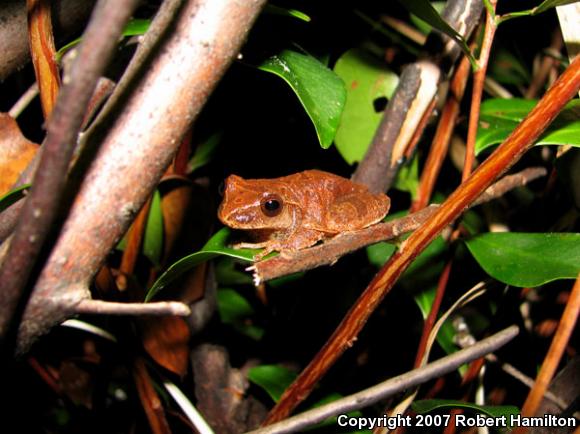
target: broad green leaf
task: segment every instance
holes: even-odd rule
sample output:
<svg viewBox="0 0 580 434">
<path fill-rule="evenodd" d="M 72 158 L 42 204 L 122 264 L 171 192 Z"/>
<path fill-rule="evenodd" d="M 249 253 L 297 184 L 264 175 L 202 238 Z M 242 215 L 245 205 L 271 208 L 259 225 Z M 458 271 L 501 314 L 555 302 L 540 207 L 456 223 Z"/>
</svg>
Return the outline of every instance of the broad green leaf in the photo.
<svg viewBox="0 0 580 434">
<path fill-rule="evenodd" d="M 506 416 L 506 421 L 509 426 L 510 416 L 519 414 L 519 409 L 514 406 L 484 406 L 473 404 L 463 401 L 453 400 L 433 399 L 431 400 L 421 400 L 413 402 L 412 407 L 414 411 L 421 414 L 430 412 L 436 410 L 445 410 L 459 408 L 468 409 L 478 413 L 481 413 L 490 417 L 497 417 Z"/>
<path fill-rule="evenodd" d="M 200 251 L 194 253 L 184 257 L 172 264 L 156 281 L 149 290 L 145 300 L 149 301 L 162 289 L 189 270 L 201 263 L 221 255 L 227 256 L 245 261 L 251 262 L 256 251 L 248 249 L 234 249 L 227 246 L 227 241 L 230 234 L 229 228 L 223 228 L 214 235 L 205 245 Z"/>
<path fill-rule="evenodd" d="M 150 26 L 151 20 L 147 19 L 130 19 L 126 25 L 122 33 L 123 37 L 136 36 L 145 34 Z M 81 42 L 82 38 L 77 38 L 59 49 L 56 54 L 57 61 L 60 61 L 63 55 L 72 48 L 77 45 Z"/>
<path fill-rule="evenodd" d="M 476 154 L 493 145 L 503 142 L 536 104 L 537 100 L 513 99 L 488 99 L 481 106 L 481 112 L 476 142 Z M 535 145 L 565 145 L 580 146 L 580 100 L 576 99 L 568 103 L 559 115 L 539 138 Z"/>
<path fill-rule="evenodd" d="M 163 216 L 161 206 L 161 198 L 158 190 L 155 190 L 152 200 L 147 221 L 143 243 L 143 253 L 155 266 L 159 267 L 163 251 L 163 236 L 164 232 L 163 221 Z"/>
<path fill-rule="evenodd" d="M 394 92 L 398 83 L 398 76 L 369 54 L 361 49 L 351 49 L 343 54 L 336 63 L 334 70 L 342 79 L 346 85 L 347 96 L 343 114 L 335 139 L 337 149 L 347 163 L 351 164 L 361 161 L 370 143 L 382 117 L 382 111 L 376 111 L 375 104 L 378 100 L 390 98 Z"/>
<path fill-rule="evenodd" d="M 8 192 L 4 195 L 0 197 L 0 212 L 2 212 L 13 204 L 20 200 L 22 198 L 26 196 L 27 192 L 30 187 L 30 184 L 26 184 Z"/>
<path fill-rule="evenodd" d="M 221 131 L 212 135 L 206 140 L 198 145 L 195 150 L 194 154 L 188 163 L 188 172 L 191 173 L 209 163 L 213 158 L 218 145 L 223 135 Z"/>
<path fill-rule="evenodd" d="M 466 41 L 460 34 L 447 23 L 432 5 L 429 0 L 398 0 L 400 4 L 410 12 L 418 17 L 436 29 L 444 33 L 457 42 L 463 51 L 470 59 L 472 65 L 475 65 L 475 61 L 470 51 Z"/>
<path fill-rule="evenodd" d="M 334 139 L 345 103 L 346 97 L 346 91 L 343 83 L 339 76 L 313 57 L 288 50 L 284 50 L 279 54 L 270 58 L 260 65 L 260 69 L 274 74 L 282 78 L 293 89 L 314 125 L 321 147 L 325 149 L 329 147 Z"/>
<path fill-rule="evenodd" d="M 284 367 L 277 365 L 262 365 L 249 369 L 248 374 L 248 379 L 255 384 L 263 388 L 274 401 L 278 402 L 281 396 L 286 389 L 294 380 L 297 376 L 296 373 Z"/>
<path fill-rule="evenodd" d="M 269 13 L 273 15 L 278 15 L 282 16 L 293 17 L 301 20 L 306 22 L 310 22 L 311 20 L 310 16 L 300 11 L 294 9 L 290 9 L 284 8 L 270 4 L 266 4 L 264 8 L 264 12 Z"/>
<path fill-rule="evenodd" d="M 224 324 L 229 324 L 242 334 L 247 336 L 255 340 L 260 340 L 265 331 L 260 327 L 258 327 L 247 321 L 249 317 L 254 314 L 254 310 L 248 301 L 236 291 L 232 289 L 219 289 L 217 292 L 217 305 L 219 314 L 221 319 Z"/>
<path fill-rule="evenodd" d="M 474 237 L 466 241 L 467 246 L 479 265 L 492 277 L 507 284 L 519 287 L 535 287 L 559 279 L 572 279 L 577 277 L 580 272 L 580 234 L 576 233 L 486 233 Z"/>
</svg>

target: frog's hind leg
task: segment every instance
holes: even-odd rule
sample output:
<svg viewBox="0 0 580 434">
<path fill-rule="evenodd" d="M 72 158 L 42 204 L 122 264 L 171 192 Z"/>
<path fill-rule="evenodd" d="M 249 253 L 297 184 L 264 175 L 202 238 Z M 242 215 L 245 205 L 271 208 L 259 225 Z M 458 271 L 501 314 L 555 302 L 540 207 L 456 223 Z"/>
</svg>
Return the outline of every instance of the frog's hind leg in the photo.
<svg viewBox="0 0 580 434">
<path fill-rule="evenodd" d="M 295 251 L 303 249 L 312 246 L 325 237 L 324 233 L 320 231 L 311 229 L 305 229 L 303 228 L 294 232 L 287 237 L 284 241 L 282 247 L 282 251 Z"/>
<path fill-rule="evenodd" d="M 328 229 L 337 233 L 359 229 L 370 225 L 380 220 L 383 217 L 375 211 L 372 206 L 373 201 L 369 201 L 366 196 L 359 193 L 350 194 L 337 198 L 329 208 L 326 217 L 326 224 Z"/>
</svg>

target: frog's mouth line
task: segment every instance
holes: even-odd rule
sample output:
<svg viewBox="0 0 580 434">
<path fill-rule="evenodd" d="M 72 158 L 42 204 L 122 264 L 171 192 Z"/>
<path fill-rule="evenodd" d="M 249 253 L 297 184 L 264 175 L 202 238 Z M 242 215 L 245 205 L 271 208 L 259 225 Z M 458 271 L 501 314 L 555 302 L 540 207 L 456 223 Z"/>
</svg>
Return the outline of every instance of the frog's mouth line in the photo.
<svg viewBox="0 0 580 434">
<path fill-rule="evenodd" d="M 263 242 L 282 237 L 283 239 L 284 231 L 269 229 L 254 229 L 251 231 L 234 229 L 235 238 L 247 240 L 257 243 Z"/>
</svg>

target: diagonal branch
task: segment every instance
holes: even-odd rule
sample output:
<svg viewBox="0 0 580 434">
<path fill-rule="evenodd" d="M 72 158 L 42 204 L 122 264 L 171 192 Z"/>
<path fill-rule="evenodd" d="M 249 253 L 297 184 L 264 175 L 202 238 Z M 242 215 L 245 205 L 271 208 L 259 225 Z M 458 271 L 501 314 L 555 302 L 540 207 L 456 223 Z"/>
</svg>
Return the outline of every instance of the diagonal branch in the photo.
<svg viewBox="0 0 580 434">
<path fill-rule="evenodd" d="M 446 226 L 459 217 L 472 202 L 496 179 L 518 161 L 525 152 L 533 146 L 534 142 L 553 120 L 566 104 L 580 90 L 580 55 L 569 66 L 529 114 L 512 133 L 466 181 L 460 185 L 423 225 L 408 238 L 374 278 L 323 347 L 295 381 L 285 392 L 278 403 L 271 411 L 265 422 L 266 425 L 284 419 L 302 401 L 309 395 L 314 386 L 349 346 L 353 344 L 367 320 L 417 255 L 421 253 Z"/>
<path fill-rule="evenodd" d="M 518 326 L 511 326 L 469 347 L 442 358 L 425 366 L 390 379 L 364 390 L 292 417 L 282 422 L 252 431 L 246 434 L 279 434 L 296 432 L 323 421 L 327 418 L 363 408 L 408 389 L 418 386 L 432 379 L 437 378 L 453 371 L 464 363 L 468 363 L 490 353 L 494 352 L 512 340 L 518 333 Z"/>
</svg>

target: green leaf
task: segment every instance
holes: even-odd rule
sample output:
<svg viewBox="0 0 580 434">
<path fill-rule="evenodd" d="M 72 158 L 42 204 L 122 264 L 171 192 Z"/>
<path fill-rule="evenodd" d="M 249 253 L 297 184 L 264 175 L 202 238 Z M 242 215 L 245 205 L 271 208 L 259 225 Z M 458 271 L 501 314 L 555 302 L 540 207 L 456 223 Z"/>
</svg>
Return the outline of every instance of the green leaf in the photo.
<svg viewBox="0 0 580 434">
<path fill-rule="evenodd" d="M 145 34 L 150 26 L 151 20 L 147 19 L 130 19 L 126 25 L 122 33 L 122 37 L 136 36 Z M 77 45 L 81 42 L 82 38 L 77 38 L 59 49 L 56 54 L 57 61 L 60 61 L 63 55 L 72 48 Z"/>
<path fill-rule="evenodd" d="M 577 2 L 579 0 L 545 0 L 545 1 L 535 8 L 534 13 L 536 14 L 544 12 L 552 8 L 569 4 Z"/>
<path fill-rule="evenodd" d="M 536 104 L 537 100 L 513 99 L 490 99 L 482 103 L 476 142 L 476 154 L 491 146 L 504 141 Z M 559 115 L 539 138 L 535 145 L 565 145 L 580 146 L 580 100 L 576 99 L 568 103 Z"/>
<path fill-rule="evenodd" d="M 249 337 L 257 341 L 261 339 L 264 333 L 263 328 L 254 325 L 247 319 L 254 314 L 254 310 L 249 302 L 241 295 L 236 291 L 232 289 L 219 289 L 217 292 L 217 305 L 219 314 L 221 319 L 224 324 L 229 324 L 240 333 Z"/>
<path fill-rule="evenodd" d="M 507 284 L 519 287 L 535 287 L 559 279 L 572 279 L 577 277 L 580 272 L 580 234 L 576 233 L 486 233 L 475 237 L 465 242 L 471 253 L 482 268 L 492 277 Z"/>
<path fill-rule="evenodd" d="M 163 216 L 161 206 L 161 198 L 158 190 L 155 190 L 153 196 L 145 230 L 143 245 L 143 253 L 155 266 L 159 266 L 163 252 L 163 236 L 164 232 L 163 221 Z"/>
<path fill-rule="evenodd" d="M 395 180 L 393 187 L 401 191 L 408 192 L 411 196 L 412 199 L 416 199 L 417 192 L 419 184 L 419 173 L 418 154 L 415 154 L 412 159 L 402 166 L 399 171 Z"/>
<path fill-rule="evenodd" d="M 219 289 L 217 293 L 218 294 L 217 298 L 219 314 L 222 322 L 229 324 L 240 321 L 253 314 L 254 310 L 248 301 L 236 291 L 232 289 Z"/>
<path fill-rule="evenodd" d="M 150 301 L 157 293 L 176 279 L 197 265 L 221 255 L 227 256 L 245 261 L 251 262 L 256 251 L 248 249 L 234 249 L 227 246 L 227 242 L 230 232 L 230 228 L 223 228 L 214 235 L 204 246 L 200 251 L 194 253 L 184 257 L 172 264 L 156 281 L 148 291 L 145 301 Z"/>
<path fill-rule="evenodd" d="M 390 243 L 384 242 L 380 242 L 369 246 L 366 249 L 367 255 L 369 262 L 373 264 L 377 267 L 382 267 L 384 264 L 392 255 L 397 249 L 395 245 Z"/>
<path fill-rule="evenodd" d="M 337 149 L 347 163 L 351 164 L 361 161 L 370 143 L 382 117 L 382 112 L 374 110 L 376 101 L 390 98 L 394 92 L 398 83 L 398 76 L 365 51 L 361 49 L 351 49 L 340 57 L 335 65 L 334 70 L 342 79 L 346 85 L 346 103 L 340 124 L 336 135 L 335 142 Z"/>
<path fill-rule="evenodd" d="M 277 365 L 262 365 L 249 369 L 248 374 L 248 379 L 255 384 L 259 386 L 266 391 L 271 398 L 277 403 L 283 393 L 298 375 L 296 373 L 284 367 Z"/>
<path fill-rule="evenodd" d="M 284 8 L 270 4 L 266 4 L 264 8 L 264 12 L 274 15 L 286 16 L 296 18 L 306 22 L 310 22 L 311 20 L 310 16 L 300 11 L 294 9 L 290 9 Z"/>
<path fill-rule="evenodd" d="M 227 286 L 234 285 L 253 284 L 252 276 L 249 273 L 238 270 L 236 266 L 237 264 L 237 260 L 229 257 L 222 257 L 215 265 L 216 280 L 221 285 Z"/>
<path fill-rule="evenodd" d="M 573 3 L 577 2 L 579 0 L 546 0 L 539 5 L 531 9 L 520 11 L 513 12 L 502 15 L 498 23 L 499 24 L 511 19 L 519 17 L 529 16 L 533 16 L 544 12 L 550 9 L 555 7 Z"/>
<path fill-rule="evenodd" d="M 223 135 L 222 131 L 212 134 L 208 139 L 203 142 L 199 144 L 195 150 L 194 154 L 188 163 L 188 173 L 192 174 L 191 173 L 209 163 L 213 158 L 218 145 L 220 142 Z"/>
<path fill-rule="evenodd" d="M 2 212 L 9 207 L 21 199 L 26 196 L 27 192 L 31 185 L 29 183 L 24 185 L 16 188 L 8 192 L 4 195 L 0 197 L 0 212 Z"/>
<path fill-rule="evenodd" d="M 398 0 L 400 4 L 410 12 L 429 24 L 434 28 L 444 33 L 457 42 L 463 51 L 470 59 L 472 65 L 475 65 L 475 60 L 472 55 L 465 39 L 454 29 L 448 24 L 431 4 L 431 2 L 427 0 Z"/>
<path fill-rule="evenodd" d="M 325 149 L 329 147 L 334 139 L 345 103 L 346 93 L 342 80 L 333 72 L 313 57 L 288 50 L 284 50 L 279 54 L 272 57 L 260 65 L 260 69 L 277 75 L 287 82 L 298 97 L 314 125 L 321 147 Z"/>
<path fill-rule="evenodd" d="M 410 17 L 411 22 L 415 25 L 420 32 L 426 35 L 432 31 L 433 27 L 423 20 L 411 12 Z M 441 14 L 445 6 L 446 2 L 442 1 L 435 1 L 430 3 L 438 13 Z"/>
<path fill-rule="evenodd" d="M 460 408 L 473 410 L 474 412 L 481 413 L 490 417 L 498 418 L 496 417 L 506 416 L 506 421 L 509 426 L 509 416 L 519 414 L 519 409 L 514 406 L 484 406 L 468 403 L 464 401 L 452 400 L 434 399 L 432 400 L 421 400 L 413 402 L 412 407 L 414 411 L 421 414 L 442 409 L 446 410 L 451 409 Z"/>
</svg>

